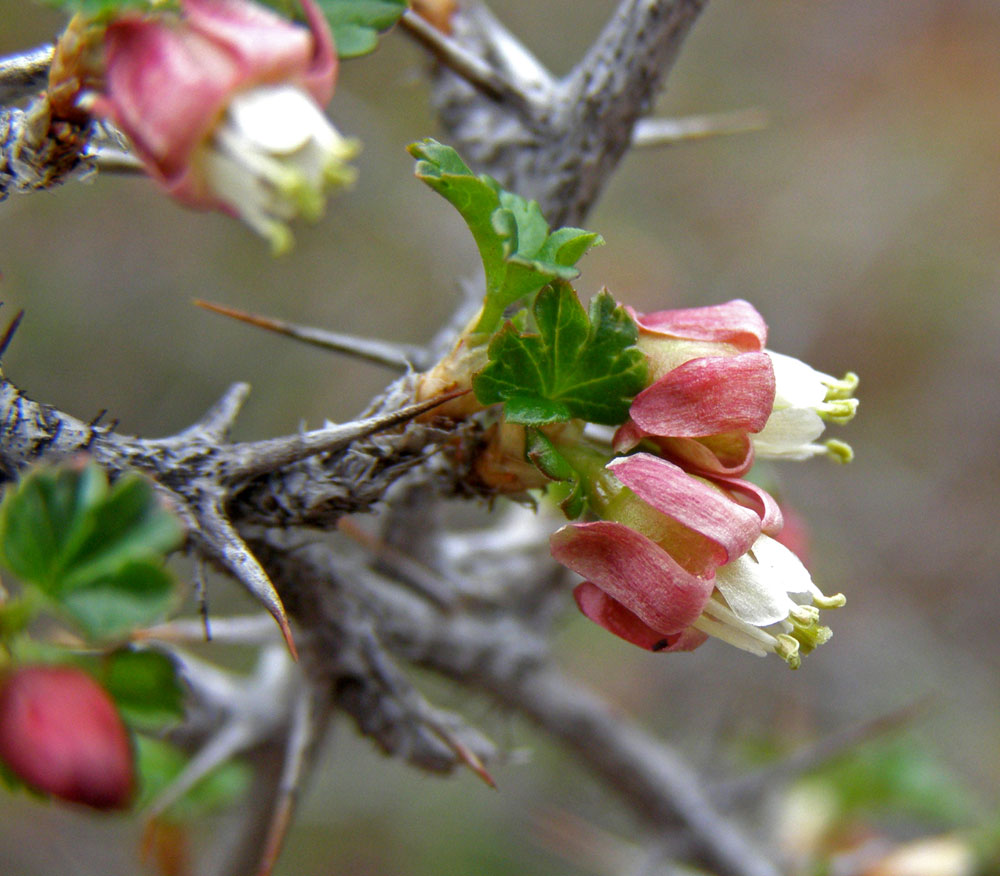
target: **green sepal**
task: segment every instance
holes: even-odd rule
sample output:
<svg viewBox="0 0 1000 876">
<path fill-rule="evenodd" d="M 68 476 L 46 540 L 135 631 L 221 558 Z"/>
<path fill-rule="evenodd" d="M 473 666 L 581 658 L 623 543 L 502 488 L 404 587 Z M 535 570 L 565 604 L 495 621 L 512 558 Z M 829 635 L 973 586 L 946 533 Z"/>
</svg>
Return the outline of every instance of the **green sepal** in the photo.
<svg viewBox="0 0 1000 876">
<path fill-rule="evenodd" d="M 532 310 L 538 334 L 520 332 L 510 323 L 495 336 L 488 350 L 489 364 L 472 380 L 476 397 L 484 406 L 503 402 L 507 421 L 536 426 L 579 418 L 594 423 L 616 426 L 626 421 L 632 398 L 645 387 L 647 368 L 645 357 L 635 345 L 638 333 L 635 323 L 605 290 L 593 298 L 588 316 L 569 283 L 555 282 L 539 291 Z"/>
<path fill-rule="evenodd" d="M 410 144 L 408 150 L 417 160 L 415 172 L 420 179 L 450 202 L 464 218 L 477 245 L 485 270 L 486 292 L 482 314 L 474 329 L 475 333 L 492 334 L 500 324 L 505 310 L 513 303 L 534 293 L 554 279 L 573 280 L 580 272 L 574 265 L 588 249 L 604 243 L 600 235 L 575 228 L 563 228 L 551 233 L 538 204 L 502 189 L 497 181 L 486 175 L 474 175 L 455 150 L 432 139 Z"/>
<path fill-rule="evenodd" d="M 581 479 L 578 472 L 545 434 L 536 428 L 527 428 L 526 433 L 526 456 L 546 477 L 555 482 L 549 491 L 554 498 L 558 498 L 560 508 L 569 520 L 579 518 L 586 508 L 586 498 Z"/>
</svg>

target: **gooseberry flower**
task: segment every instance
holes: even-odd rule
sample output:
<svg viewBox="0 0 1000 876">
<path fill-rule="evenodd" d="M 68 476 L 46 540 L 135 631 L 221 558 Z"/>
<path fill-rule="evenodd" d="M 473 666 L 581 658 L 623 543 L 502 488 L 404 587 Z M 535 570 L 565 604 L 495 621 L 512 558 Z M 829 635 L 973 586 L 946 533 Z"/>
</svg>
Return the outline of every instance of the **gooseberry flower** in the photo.
<svg viewBox="0 0 1000 876">
<path fill-rule="evenodd" d="M 315 220 L 322 212 L 325 187 L 350 183 L 355 173 L 345 164 L 358 148 L 335 130 L 320 110 L 333 95 L 338 63 L 329 27 L 313 0 L 302 0 L 310 29 L 299 26 L 248 0 L 181 0 L 181 17 L 124 15 L 108 26 L 105 37 L 105 93 L 91 100 L 90 111 L 112 120 L 128 137 L 147 170 L 170 194 L 190 206 L 221 210 L 237 216 L 270 241 L 275 252 L 285 251 L 292 241 L 286 223 L 298 215 Z"/>
<path fill-rule="evenodd" d="M 765 458 L 803 459 L 822 454 L 846 462 L 853 456 L 849 446 L 837 440 L 816 443 L 828 422 L 847 423 L 854 415 L 858 403 L 852 396 L 858 380 L 851 372 L 840 380 L 815 370 L 795 358 L 764 349 L 768 330 L 760 314 L 748 302 L 736 300 L 720 305 L 643 314 L 632 313 L 639 328 L 638 345 L 649 363 L 650 385 L 632 401 L 629 420 L 616 433 L 614 447 L 620 452 L 632 449 L 643 439 L 651 440 L 662 453 L 695 472 L 741 476 L 751 467 L 755 454 Z"/>
<path fill-rule="evenodd" d="M 739 299 L 720 305 L 642 314 L 631 312 L 640 330 L 637 344 L 648 358 L 650 385 L 632 401 L 629 420 L 617 431 L 614 444 L 619 453 L 634 448 L 642 439 L 650 439 L 664 454 L 693 471 L 738 476 L 748 471 L 754 458 L 750 435 L 763 429 L 771 413 L 775 396 L 774 368 L 764 348 L 767 330 L 763 319 L 752 305 Z"/>
<path fill-rule="evenodd" d="M 673 463 L 645 452 L 609 462 L 608 476 L 589 500 L 602 520 L 565 525 L 553 535 L 550 544 L 554 558 L 586 579 L 574 592 L 582 613 L 622 638 L 649 650 L 691 650 L 711 635 L 756 654 L 777 653 L 795 669 L 800 663 L 800 656 L 830 638 L 829 628 L 819 625 L 819 609 L 840 606 L 843 596 L 824 597 L 796 556 L 770 537 L 781 529 L 781 514 L 770 494 L 748 482 L 726 477 L 710 480 L 693 477 Z"/>
<path fill-rule="evenodd" d="M 133 791 L 133 754 L 127 732 L 109 696 L 90 676 L 76 668 L 63 666 L 29 666 L 13 671 L 0 685 L 0 760 L 16 775 L 34 789 L 68 801 L 99 809 L 123 808 L 129 804 Z"/>
</svg>

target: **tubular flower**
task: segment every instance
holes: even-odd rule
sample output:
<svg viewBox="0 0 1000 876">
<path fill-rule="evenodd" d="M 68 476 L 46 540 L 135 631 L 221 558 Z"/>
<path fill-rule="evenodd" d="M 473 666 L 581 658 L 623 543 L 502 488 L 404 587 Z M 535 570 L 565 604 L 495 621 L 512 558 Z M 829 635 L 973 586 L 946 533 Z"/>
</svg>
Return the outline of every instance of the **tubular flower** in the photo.
<svg viewBox="0 0 1000 876">
<path fill-rule="evenodd" d="M 843 605 L 843 596 L 824 597 L 799 560 L 770 536 L 781 530 L 781 514 L 770 494 L 750 483 L 725 476 L 712 480 L 693 477 L 671 462 L 644 452 L 612 461 L 589 498 L 601 521 L 565 525 L 551 537 L 551 550 L 554 558 L 586 579 L 574 593 L 583 614 L 624 639 L 649 650 L 692 650 L 711 635 L 756 654 L 777 653 L 795 669 L 804 654 L 830 638 L 829 628 L 819 625 L 819 609 Z"/>
<path fill-rule="evenodd" d="M 755 453 L 766 458 L 805 459 L 818 454 L 849 462 L 853 454 L 849 446 L 836 440 L 816 444 L 827 422 L 845 423 L 853 417 L 858 403 L 852 396 L 858 380 L 852 372 L 840 380 L 815 370 L 797 359 L 764 349 L 767 331 L 763 318 L 747 301 L 735 300 L 722 305 L 633 315 L 639 327 L 638 347 L 647 355 L 651 384 L 632 401 L 629 420 L 615 435 L 615 450 L 632 450 L 643 438 L 652 441 L 662 453 L 694 472 L 740 476 L 750 469 Z"/>
<path fill-rule="evenodd" d="M 128 806 L 133 792 L 133 756 L 128 734 L 109 696 L 90 676 L 75 668 L 60 666 L 27 666 L 11 673 L 0 687 L 0 758 L 11 771 L 36 790 L 73 802 L 99 809 L 113 809 Z"/>
<path fill-rule="evenodd" d="M 310 29 L 297 26 L 249 0 L 183 0 L 180 19 L 126 15 L 110 24 L 105 35 L 105 94 L 93 99 L 90 110 L 111 120 L 128 136 L 149 173 L 172 195 L 190 206 L 221 210 L 237 216 L 270 241 L 276 253 L 286 250 L 292 241 L 285 223 L 298 215 L 314 220 L 322 213 L 324 188 L 351 182 L 355 172 L 346 164 L 358 147 L 338 134 L 320 110 L 333 95 L 338 63 L 329 27 L 313 0 L 302 0 Z"/>
<path fill-rule="evenodd" d="M 650 439 L 663 454 L 689 469 L 711 474 L 740 476 L 750 468 L 754 457 L 750 434 L 762 431 L 770 415 L 775 397 L 774 369 L 769 355 L 764 351 L 767 329 L 761 316 L 747 301 L 735 300 L 721 305 L 644 314 L 632 313 L 639 327 L 638 345 L 648 358 L 650 385 L 633 400 L 629 419 L 615 435 L 615 450 L 627 451 L 644 439 Z"/>
</svg>

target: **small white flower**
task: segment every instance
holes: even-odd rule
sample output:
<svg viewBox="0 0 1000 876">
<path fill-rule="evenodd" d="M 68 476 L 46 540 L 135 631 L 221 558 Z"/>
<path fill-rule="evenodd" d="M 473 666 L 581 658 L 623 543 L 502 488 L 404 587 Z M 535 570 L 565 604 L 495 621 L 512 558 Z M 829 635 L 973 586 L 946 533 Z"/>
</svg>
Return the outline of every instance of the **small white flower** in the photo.
<svg viewBox="0 0 1000 876">
<path fill-rule="evenodd" d="M 825 428 L 826 422 L 847 423 L 855 414 L 858 403 L 852 396 L 858 382 L 857 376 L 850 372 L 840 380 L 816 370 L 798 359 L 771 351 L 766 351 L 774 367 L 776 390 L 772 412 L 763 430 L 752 436 L 755 453 L 760 458 L 806 459 L 813 456 L 826 455 L 843 462 L 850 461 L 854 454 L 848 445 L 836 440 L 817 443 Z"/>
<path fill-rule="evenodd" d="M 808 571 L 794 553 L 769 536 L 761 534 L 747 553 L 717 570 L 715 581 L 716 591 L 705 607 L 702 616 L 694 625 L 699 630 L 755 654 L 778 653 L 793 669 L 799 666 L 801 653 L 807 653 L 830 638 L 830 628 L 819 625 L 819 609 L 840 607 L 846 600 L 841 594 L 827 598 L 813 582 Z"/>
<path fill-rule="evenodd" d="M 355 170 L 346 164 L 358 151 L 358 144 L 341 136 L 307 93 L 292 85 L 271 85 L 258 87 L 237 95 L 232 99 L 220 124 L 199 157 L 206 181 L 215 196 L 259 233 L 269 239 L 276 253 L 285 252 L 292 243 L 286 223 L 297 216 L 316 221 L 322 214 L 325 190 L 332 186 L 346 186 L 355 180 Z"/>
</svg>

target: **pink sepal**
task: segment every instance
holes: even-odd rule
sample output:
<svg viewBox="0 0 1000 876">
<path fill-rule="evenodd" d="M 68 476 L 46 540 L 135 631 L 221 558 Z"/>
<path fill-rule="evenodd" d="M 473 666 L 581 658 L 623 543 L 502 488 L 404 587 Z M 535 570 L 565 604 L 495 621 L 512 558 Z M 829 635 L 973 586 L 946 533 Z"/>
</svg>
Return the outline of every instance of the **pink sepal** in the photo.
<svg viewBox="0 0 1000 876">
<path fill-rule="evenodd" d="M 682 632 L 699 616 L 713 589 L 714 576 L 697 577 L 681 567 L 668 552 L 645 536 L 614 520 L 565 525 L 552 535 L 550 541 L 551 553 L 556 560 L 591 582 L 631 611 L 648 626 L 666 635 Z"/>
<path fill-rule="evenodd" d="M 187 166 L 195 149 L 210 135 L 231 95 L 240 83 L 240 72 L 229 56 L 218 46 L 199 34 L 150 19 L 127 17 L 110 24 L 105 35 L 107 95 L 94 102 L 95 114 L 108 116 L 128 135 L 140 157 L 165 182 L 175 179 Z"/>
<path fill-rule="evenodd" d="M 768 535 L 775 536 L 781 531 L 784 524 L 784 520 L 782 511 L 774 497 L 766 490 L 752 482 L 732 477 L 726 477 L 715 475 L 707 475 L 711 480 L 735 496 L 734 499 L 753 511 L 759 519 L 761 532 Z"/>
<path fill-rule="evenodd" d="M 743 352 L 761 352 L 765 346 L 767 334 L 767 326 L 762 316 L 750 303 L 738 299 L 723 304 L 694 308 L 659 311 L 642 315 L 629 310 L 642 331 L 680 339 L 730 343 Z"/>
<path fill-rule="evenodd" d="M 762 532 L 760 520 L 754 511 L 736 502 L 720 490 L 692 476 L 672 463 L 648 453 L 637 453 L 630 456 L 614 460 L 606 466 L 617 478 L 650 506 L 701 535 L 713 545 L 714 566 L 723 565 L 746 553 Z"/>
<path fill-rule="evenodd" d="M 615 635 L 643 649 L 657 652 L 664 651 L 690 651 L 702 644 L 708 636 L 692 628 L 673 634 L 665 635 L 649 627 L 632 612 L 587 580 L 574 589 L 574 597 L 581 612 L 588 618 Z"/>
<path fill-rule="evenodd" d="M 183 0 L 182 6 L 191 27 L 226 49 L 240 67 L 245 79 L 251 79 L 257 84 L 274 81 L 291 82 L 305 87 L 317 102 L 324 106 L 332 96 L 337 69 L 337 59 L 329 26 L 313 0 L 301 0 L 311 32 L 275 14 L 269 9 L 247 0 Z"/>
<path fill-rule="evenodd" d="M 711 356 L 690 360 L 673 369 L 662 378 L 635 397 L 630 409 L 630 417 L 642 431 L 650 435 L 676 437 L 702 437 L 730 431 L 758 432 L 764 427 L 771 412 L 775 394 L 775 379 L 770 357 L 763 353 L 746 353 L 733 356 Z"/>
<path fill-rule="evenodd" d="M 754 457 L 752 441 L 746 432 L 737 431 L 700 438 L 662 438 L 654 439 L 664 456 L 671 458 L 687 470 L 700 474 L 739 477 L 745 474 L 752 466 Z"/>
</svg>

